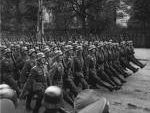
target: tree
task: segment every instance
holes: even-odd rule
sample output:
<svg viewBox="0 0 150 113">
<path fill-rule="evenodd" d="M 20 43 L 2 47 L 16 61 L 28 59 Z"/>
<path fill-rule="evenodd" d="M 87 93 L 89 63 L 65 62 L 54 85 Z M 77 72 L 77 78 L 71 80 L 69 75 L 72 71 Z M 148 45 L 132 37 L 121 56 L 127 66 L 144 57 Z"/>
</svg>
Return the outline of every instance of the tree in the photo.
<svg viewBox="0 0 150 113">
<path fill-rule="evenodd" d="M 25 30 L 33 30 L 33 28 L 35 28 L 37 20 L 38 5 L 37 0 L 29 0 L 31 1 L 27 0 L 2 0 L 1 3 L 1 9 L 2 9 L 4 10 L 1 10 L 2 22 L 2 30 L 6 30 L 21 31 L 23 30 L 23 25 Z"/>
<path fill-rule="evenodd" d="M 133 12 L 131 18 L 132 21 L 137 20 L 139 24 L 140 22 L 143 27 L 147 26 L 145 25 L 150 25 L 150 0 L 135 0 L 133 6 Z"/>
</svg>

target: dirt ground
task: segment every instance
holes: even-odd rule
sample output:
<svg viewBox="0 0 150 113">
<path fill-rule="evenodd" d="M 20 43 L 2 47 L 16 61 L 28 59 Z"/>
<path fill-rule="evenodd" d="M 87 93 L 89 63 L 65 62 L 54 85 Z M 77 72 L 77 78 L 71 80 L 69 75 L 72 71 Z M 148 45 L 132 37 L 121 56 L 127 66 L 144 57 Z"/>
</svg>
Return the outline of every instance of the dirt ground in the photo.
<svg viewBox="0 0 150 113">
<path fill-rule="evenodd" d="M 147 64 L 144 69 L 139 69 L 139 71 L 131 76 L 132 77 L 127 78 L 127 83 L 125 84 L 124 85 L 121 90 L 113 92 L 110 92 L 104 89 L 101 89 L 97 91 L 98 94 L 107 98 L 110 102 L 110 113 L 150 113 L 150 49 L 135 49 L 136 57 L 142 62 Z M 25 102 L 20 102 L 19 105 L 17 112 L 18 113 L 30 113 L 26 111 L 24 107 Z M 131 73 L 130 71 L 129 73 Z M 70 107 L 69 108 L 70 110 Z"/>
</svg>

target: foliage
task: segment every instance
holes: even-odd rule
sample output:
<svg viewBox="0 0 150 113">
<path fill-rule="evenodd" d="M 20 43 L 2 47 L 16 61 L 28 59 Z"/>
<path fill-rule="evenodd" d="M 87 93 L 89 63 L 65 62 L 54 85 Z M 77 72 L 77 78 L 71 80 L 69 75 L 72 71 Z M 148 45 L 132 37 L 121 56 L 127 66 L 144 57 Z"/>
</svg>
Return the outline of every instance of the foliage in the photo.
<svg viewBox="0 0 150 113">
<path fill-rule="evenodd" d="M 111 26 L 112 23 L 115 22 L 115 19 L 111 17 L 109 12 L 111 12 L 113 16 L 114 15 L 113 17 L 115 17 L 115 10 L 116 0 L 44 0 L 46 6 L 47 6 L 52 9 L 55 17 L 55 20 L 53 26 L 54 27 L 50 26 L 50 28 L 61 29 L 66 30 L 64 29 L 68 29 L 75 28 L 75 29 L 82 28 L 83 31 L 87 29 L 89 29 L 93 32 L 97 32 L 106 28 L 110 28 L 107 25 Z M 1 5 L 3 10 L 1 10 L 2 20 L 2 30 L 26 31 L 36 31 L 38 10 L 38 0 L 2 0 Z M 111 8 L 108 6 L 112 6 Z"/>
<path fill-rule="evenodd" d="M 145 26 L 146 25 L 150 25 L 150 0 L 134 0 L 133 11 L 131 19 L 133 21 L 138 21 L 138 23 L 142 23 L 140 24 Z"/>
</svg>

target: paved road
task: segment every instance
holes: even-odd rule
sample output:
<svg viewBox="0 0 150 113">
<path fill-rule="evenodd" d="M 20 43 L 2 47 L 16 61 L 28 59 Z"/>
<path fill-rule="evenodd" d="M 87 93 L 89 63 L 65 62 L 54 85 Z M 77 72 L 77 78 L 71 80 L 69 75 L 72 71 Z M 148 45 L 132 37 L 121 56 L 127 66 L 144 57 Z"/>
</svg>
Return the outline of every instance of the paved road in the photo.
<svg viewBox="0 0 150 113">
<path fill-rule="evenodd" d="M 135 52 L 136 52 L 136 56 L 141 62 L 146 63 L 147 63 L 146 67 L 144 69 L 140 69 L 137 73 L 134 74 L 126 80 L 129 81 L 125 84 L 124 85 L 120 91 L 118 91 L 111 93 L 108 91 L 104 89 L 101 89 L 97 91 L 98 94 L 107 98 L 110 102 L 110 113 L 150 113 L 150 49 L 136 49 Z M 19 107 L 17 111 L 17 113 L 28 113 L 24 108 L 24 102 L 20 102 Z"/>
</svg>

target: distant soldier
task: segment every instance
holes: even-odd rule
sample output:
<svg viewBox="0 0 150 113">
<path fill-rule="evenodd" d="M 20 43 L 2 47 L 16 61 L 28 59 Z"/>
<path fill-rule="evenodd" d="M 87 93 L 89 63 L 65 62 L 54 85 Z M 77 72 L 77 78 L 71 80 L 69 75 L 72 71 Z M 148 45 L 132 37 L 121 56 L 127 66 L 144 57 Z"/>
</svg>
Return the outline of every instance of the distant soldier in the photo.
<svg viewBox="0 0 150 113">
<path fill-rule="evenodd" d="M 104 51 L 103 44 L 102 43 L 98 45 L 96 53 L 97 64 L 95 65 L 97 65 L 96 69 L 97 67 L 97 72 L 99 77 L 104 81 L 108 83 L 117 89 L 119 89 L 119 86 L 116 85 L 113 81 L 114 80 L 110 80 L 112 79 L 105 73 L 104 68 L 104 59 L 105 61 L 104 55 Z"/>
<path fill-rule="evenodd" d="M 69 88 L 70 92 L 74 94 L 72 95 L 76 96 L 78 93 L 78 89 L 74 82 L 73 66 L 73 56 L 72 55 L 73 51 L 73 47 L 70 45 L 66 45 L 65 48 L 65 54 L 63 58 L 64 73 L 63 82 L 64 80 L 63 84 L 64 82 L 63 86 L 64 84 L 65 89 Z"/>
<path fill-rule="evenodd" d="M 96 65 L 96 59 L 95 54 L 96 50 L 95 52 L 96 47 L 94 45 L 90 45 L 89 50 L 89 54 L 87 58 L 88 64 L 89 76 L 88 81 L 90 84 L 91 85 L 93 86 L 91 87 L 98 87 L 96 86 L 97 84 L 106 88 L 111 91 L 115 90 L 113 89 L 114 88 L 108 85 L 97 76 Z"/>
<path fill-rule="evenodd" d="M 134 54 L 135 54 L 134 50 L 133 43 L 132 41 L 125 42 L 127 43 L 127 50 L 128 60 L 132 62 L 141 68 L 144 68 L 146 66 L 140 62 L 135 58 Z"/>
<path fill-rule="evenodd" d="M 127 58 L 128 54 L 127 56 L 128 52 L 127 54 L 127 49 L 125 45 L 126 44 L 124 40 L 122 43 L 121 41 L 120 48 L 120 61 L 121 65 L 125 68 L 127 68 L 134 72 L 134 73 L 138 71 L 138 68 L 133 67 L 130 63 Z"/>
<path fill-rule="evenodd" d="M 88 83 L 87 83 L 83 74 L 83 70 L 84 62 L 82 54 L 83 48 L 82 46 L 77 46 L 76 49 L 76 56 L 74 56 L 73 65 L 74 68 L 73 68 L 75 80 L 74 80 L 77 86 L 78 84 L 79 86 L 79 82 L 80 84 L 81 82 L 83 89 L 88 89 Z"/>
</svg>

